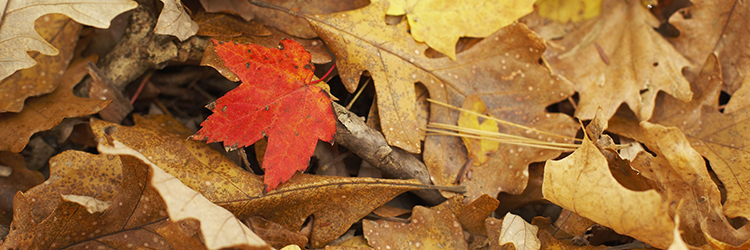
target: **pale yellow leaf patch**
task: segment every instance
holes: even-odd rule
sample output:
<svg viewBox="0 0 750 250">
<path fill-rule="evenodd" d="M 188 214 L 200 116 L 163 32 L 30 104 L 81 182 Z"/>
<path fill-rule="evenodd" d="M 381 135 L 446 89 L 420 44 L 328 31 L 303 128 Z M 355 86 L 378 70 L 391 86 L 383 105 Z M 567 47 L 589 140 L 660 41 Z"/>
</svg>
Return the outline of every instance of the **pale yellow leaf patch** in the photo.
<svg viewBox="0 0 750 250">
<path fill-rule="evenodd" d="M 527 223 L 522 217 L 509 213 L 507 213 L 503 219 L 502 223 L 501 232 L 499 239 L 499 244 L 503 245 L 507 243 L 512 243 L 517 250 L 539 250 L 541 246 L 541 243 L 537 236 L 538 227 Z"/>
</svg>

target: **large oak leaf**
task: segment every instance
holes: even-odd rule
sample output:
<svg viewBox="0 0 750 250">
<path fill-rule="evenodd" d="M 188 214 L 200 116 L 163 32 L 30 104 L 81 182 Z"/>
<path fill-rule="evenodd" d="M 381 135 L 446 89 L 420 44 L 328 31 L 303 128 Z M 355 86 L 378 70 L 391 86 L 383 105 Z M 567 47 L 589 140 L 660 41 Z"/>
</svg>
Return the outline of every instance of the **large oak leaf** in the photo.
<svg viewBox="0 0 750 250">
<path fill-rule="evenodd" d="M 277 223 L 292 231 L 299 231 L 307 217 L 314 215 L 312 234 L 309 242 L 315 247 L 322 247 L 346 232 L 355 223 L 376 208 L 404 192 L 427 187 L 414 180 L 386 180 L 370 178 L 352 178 L 332 177 L 298 174 L 274 190 L 264 195 L 262 177 L 244 171 L 223 155 L 205 143 L 185 139 L 193 133 L 174 119 L 166 116 L 135 116 L 136 126 L 128 127 L 97 120 L 91 122 L 93 132 L 99 141 L 114 139 L 140 152 L 148 159 L 166 172 L 176 177 L 187 186 L 197 191 L 211 201 L 227 209 L 242 220 L 254 216 L 260 216 Z"/>
<path fill-rule="evenodd" d="M 580 96 L 576 116 L 585 119 L 592 119 L 599 106 L 603 108 L 605 118 L 611 117 L 623 102 L 641 119 L 646 120 L 651 116 L 657 92 L 662 91 L 684 101 L 690 101 L 692 94 L 688 82 L 681 74 L 682 67 L 690 66 L 690 62 L 680 54 L 657 32 L 652 28 L 658 25 L 657 21 L 638 0 L 621 1 L 617 0 L 605 0 L 602 4 L 605 11 L 598 18 L 587 21 L 577 30 L 567 35 L 560 43 L 562 50 L 548 50 L 545 56 L 555 72 L 564 76 L 573 82 Z"/>
<path fill-rule="evenodd" d="M 546 113 L 545 107 L 568 97 L 574 92 L 569 82 L 551 73 L 537 62 L 545 48 L 542 40 L 522 24 L 513 24 L 496 32 L 465 52 L 457 54 L 457 59 L 443 58 L 429 58 L 423 55 L 428 45 L 417 43 L 408 35 L 406 22 L 395 25 L 386 25 L 383 21 L 387 5 L 381 3 L 374 3 L 367 7 L 357 10 L 334 15 L 321 15 L 311 18 L 311 24 L 337 56 L 340 76 L 349 91 L 356 89 L 359 77 L 367 69 L 374 79 L 382 130 L 389 144 L 414 152 L 420 152 L 420 143 L 415 111 L 415 97 L 414 84 L 420 82 L 428 88 L 430 98 L 459 107 L 467 96 L 475 94 L 485 102 L 489 115 L 508 121 L 561 135 L 573 136 L 576 126 L 569 117 L 559 114 Z M 537 149 L 528 147 L 502 145 L 486 164 L 481 167 L 472 167 L 474 172 L 467 196 L 475 198 L 484 193 L 494 195 L 501 191 L 520 193 L 526 185 L 527 176 L 523 175 L 529 163 L 555 157 L 559 151 Z M 467 159 L 467 155 L 458 138 L 446 136 L 428 136 L 425 141 L 424 158 L 436 185 L 452 185 Z M 430 105 L 430 122 L 456 124 L 459 113 L 437 105 Z M 564 141 L 534 132 L 503 126 L 499 131 L 543 140 Z"/>
<path fill-rule="evenodd" d="M 741 216 L 750 219 L 750 166 L 749 139 L 750 128 L 747 122 L 750 118 L 750 110 L 746 98 L 732 98 L 728 104 L 738 108 L 729 112 L 719 112 L 719 97 L 722 85 L 722 69 L 720 63 L 714 55 L 709 55 L 700 74 L 692 85 L 695 90 L 696 94 L 692 101 L 686 103 L 668 96 L 660 96 L 657 100 L 658 106 L 650 122 L 679 128 L 691 143 L 693 148 L 709 160 L 712 168 L 725 186 L 727 191 L 727 200 L 724 206 L 724 212 L 731 217 Z M 611 131 L 629 137 L 644 141 L 647 136 L 637 129 L 638 123 L 634 118 L 620 115 L 616 115 L 610 122 Z"/>
<path fill-rule="evenodd" d="M 82 24 L 102 28 L 109 27 L 110 20 L 120 14 L 137 6 L 137 2 L 130 0 L 94 0 L 90 1 L 66 0 L 33 1 L 15 0 L 10 0 L 1 2 L 0 23 L 0 79 L 4 79 L 15 71 L 33 66 L 37 63 L 26 53 L 30 50 L 34 50 L 46 55 L 58 55 L 58 50 L 39 35 L 34 29 L 34 21 L 41 16 L 51 13 L 58 13 L 63 14 Z"/>
</svg>

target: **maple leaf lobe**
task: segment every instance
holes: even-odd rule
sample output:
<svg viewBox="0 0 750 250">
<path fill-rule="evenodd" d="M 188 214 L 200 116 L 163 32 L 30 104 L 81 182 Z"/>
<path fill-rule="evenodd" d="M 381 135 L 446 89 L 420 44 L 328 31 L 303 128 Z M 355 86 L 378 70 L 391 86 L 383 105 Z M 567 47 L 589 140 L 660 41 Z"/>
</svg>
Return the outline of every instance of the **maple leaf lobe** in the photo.
<svg viewBox="0 0 750 250">
<path fill-rule="evenodd" d="M 272 49 L 253 44 L 248 45 L 224 43 L 213 40 L 216 51 L 227 67 L 241 79 L 242 83 L 236 88 L 217 100 L 212 114 L 201 124 L 202 128 L 193 138 L 213 142 L 221 141 L 226 148 L 236 148 L 250 145 L 264 137 L 268 137 L 268 146 L 263 162 L 263 168 L 267 171 L 264 180 L 270 190 L 289 178 L 297 171 L 305 171 L 318 139 L 328 142 L 332 142 L 335 131 L 335 121 L 330 98 L 321 87 L 309 84 L 313 77 L 314 67 L 310 62 L 311 56 L 299 43 L 286 39 L 281 41 L 280 49 Z"/>
</svg>

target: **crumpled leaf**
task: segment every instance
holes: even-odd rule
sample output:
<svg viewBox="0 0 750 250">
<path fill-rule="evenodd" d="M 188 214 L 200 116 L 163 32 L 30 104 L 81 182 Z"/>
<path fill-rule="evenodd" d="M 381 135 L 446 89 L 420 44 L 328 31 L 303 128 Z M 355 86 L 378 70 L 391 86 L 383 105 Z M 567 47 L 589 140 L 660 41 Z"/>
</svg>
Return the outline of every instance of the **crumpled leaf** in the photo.
<svg viewBox="0 0 750 250">
<path fill-rule="evenodd" d="M 603 107 L 605 119 L 611 117 L 623 102 L 627 105 L 640 120 L 648 120 L 651 116 L 657 93 L 661 91 L 684 101 L 689 101 L 692 96 L 688 81 L 681 74 L 681 69 L 690 65 L 689 61 L 681 55 L 658 33 L 652 28 L 658 25 L 657 21 L 638 0 L 621 1 L 617 0 L 604 0 L 602 9 L 606 11 L 595 19 L 582 23 L 581 28 L 565 36 L 559 44 L 562 50 L 556 49 L 548 50 L 545 55 L 554 71 L 564 76 L 575 84 L 575 88 L 581 96 L 576 111 L 576 117 L 586 120 L 593 118 L 599 106 Z"/>
<path fill-rule="evenodd" d="M 517 124 L 522 124 L 559 135 L 572 136 L 577 128 L 576 124 L 566 115 L 546 113 L 545 107 L 565 99 L 574 92 L 567 81 L 554 75 L 538 64 L 542 52 L 545 48 L 542 40 L 521 24 L 512 24 L 480 42 L 470 49 L 457 55 L 457 60 L 446 58 L 431 59 L 423 55 L 428 46 L 410 40 L 405 22 L 395 25 L 387 25 L 382 22 L 386 8 L 385 3 L 373 3 L 369 7 L 334 15 L 319 15 L 312 19 L 311 25 L 336 55 L 339 72 L 343 83 L 349 91 L 355 91 L 361 73 L 366 70 L 372 75 L 374 81 L 382 130 L 388 143 L 411 152 L 420 152 L 419 130 L 414 107 L 415 99 L 414 83 L 419 82 L 427 87 L 431 99 L 457 106 L 461 106 L 467 95 L 478 94 L 486 104 L 491 115 Z M 528 147 L 502 145 L 485 167 L 472 167 L 474 178 L 465 185 L 469 186 L 467 196 L 474 199 L 484 193 L 494 196 L 501 191 L 520 193 L 526 185 L 527 177 L 523 174 L 529 163 L 557 156 L 559 151 L 537 149 Z M 466 152 L 461 149 L 460 139 L 447 136 L 428 136 L 425 140 L 424 160 L 436 185 L 452 185 L 467 159 Z M 459 113 L 434 104 L 430 108 L 430 122 L 454 124 Z M 499 131 L 546 140 L 548 136 L 518 129 L 503 127 Z M 550 141 L 562 142 L 565 140 L 551 137 Z"/>
<path fill-rule="evenodd" d="M 246 20 L 257 20 L 293 36 L 303 38 L 313 38 L 317 36 L 309 27 L 306 19 L 294 16 L 286 12 L 259 7 L 251 4 L 245 0 L 201 0 L 201 3 L 207 12 L 231 12 L 239 14 Z M 327 14 L 351 10 L 366 6 L 370 2 L 366 0 L 345 0 L 341 1 L 321 0 L 270 0 L 264 2 L 287 9 L 309 14 Z"/>
<path fill-rule="evenodd" d="M 742 107 L 732 111 L 721 113 L 718 109 L 722 80 L 722 71 L 720 63 L 714 55 L 709 55 L 700 74 L 692 85 L 696 95 L 691 102 L 686 103 L 668 96 L 664 96 L 657 99 L 658 106 L 650 122 L 678 128 L 685 133 L 686 138 L 694 149 L 709 160 L 712 168 L 726 188 L 727 192 L 727 200 L 723 206 L 725 215 L 732 217 L 741 216 L 750 219 L 750 195 L 746 190 L 746 184 L 750 179 L 750 155 L 747 151 L 747 132 L 749 128 L 746 121 L 750 116 L 750 110 L 748 105 L 741 105 L 741 103 L 747 103 L 747 99 L 731 97 L 728 105 Z M 611 131 L 629 137 L 643 141 L 649 138 L 638 127 L 638 123 L 632 119 L 619 115 L 610 120 Z M 688 221 L 683 217 L 683 224 Z"/>
<path fill-rule="evenodd" d="M 184 231 L 194 231 L 198 225 L 194 223 L 184 225 L 168 221 L 164 203 L 154 188 L 148 184 L 149 178 L 148 168 L 142 165 L 123 165 L 119 157 L 111 155 L 94 155 L 80 151 L 64 151 L 50 160 L 50 179 L 43 184 L 15 196 L 13 204 L 15 209 L 20 212 L 14 214 L 12 229 L 1 247 L 20 249 L 62 248 L 66 247 L 95 249 L 101 247 L 128 248 L 171 245 L 176 248 L 190 245 L 203 247 L 198 236 Z M 81 205 L 63 200 L 60 194 L 74 194 L 112 202 L 112 206 L 102 212 L 90 213 Z"/>
<path fill-rule="evenodd" d="M 268 137 L 268 146 L 261 166 L 265 169 L 264 181 L 269 191 L 288 179 L 297 171 L 304 171 L 307 167 L 318 140 L 332 142 L 335 131 L 335 119 L 328 94 L 318 86 L 310 84 L 314 69 L 310 62 L 310 56 L 299 43 L 283 39 L 278 50 L 255 45 L 242 45 L 218 42 L 214 40 L 214 46 L 227 67 L 240 77 L 244 83 L 217 100 L 210 107 L 214 113 L 201 124 L 202 128 L 196 134 L 193 139 L 211 142 L 221 141 L 228 150 L 251 145 L 263 137 Z"/>
<path fill-rule="evenodd" d="M 368 220 L 363 220 L 363 231 L 369 245 L 377 249 L 468 249 L 468 245 L 464 239 L 463 232 L 461 225 L 452 213 L 436 211 L 432 209 L 420 206 L 415 206 L 409 224 L 401 222 L 395 222 L 383 220 L 374 221 Z"/>
<path fill-rule="evenodd" d="M 194 21 L 191 18 L 186 12 L 180 0 L 161 0 L 163 3 L 163 7 L 153 31 L 157 34 L 174 35 L 181 41 L 187 40 L 198 32 L 199 28 L 198 24 Z"/>
<path fill-rule="evenodd" d="M 668 213 L 668 206 L 662 202 L 661 196 L 656 190 L 638 191 L 633 191 L 622 186 L 612 175 L 608 166 L 607 160 L 600 150 L 589 138 L 585 137 L 581 146 L 570 155 L 558 161 L 548 160 L 545 165 L 544 181 L 542 188 L 544 198 L 562 207 L 612 229 L 619 233 L 633 237 L 656 247 L 667 248 L 672 241 L 671 237 L 674 224 Z M 592 124 L 600 123 L 605 119 L 598 115 L 596 119 Z"/>
<path fill-rule="evenodd" d="M 34 22 L 42 38 L 49 41 L 52 46 L 59 48 L 59 53 L 55 56 L 50 56 L 39 53 L 32 53 L 31 58 L 38 63 L 38 66 L 18 71 L 0 82 L 0 113 L 9 112 L 19 113 L 22 109 L 26 98 L 49 93 L 53 91 L 59 86 L 60 78 L 68 67 L 82 26 L 66 16 L 58 14 L 51 14 L 38 19 Z"/>
<path fill-rule="evenodd" d="M 530 224 L 521 217 L 511 213 L 507 213 L 503 218 L 502 223 L 499 244 L 504 245 L 511 242 L 517 250 L 536 250 L 540 249 L 541 243 L 537 236 L 538 227 Z"/>
<path fill-rule="evenodd" d="M 51 56 L 58 54 L 58 50 L 39 35 L 34 29 L 34 21 L 38 18 L 49 13 L 59 13 L 70 17 L 78 23 L 103 29 L 109 27 L 110 20 L 116 16 L 126 11 L 137 7 L 137 2 L 130 0 L 95 0 L 82 2 L 78 0 L 51 0 L 38 2 L 19 0 L 10 0 L 2 2 L 3 11 L 0 15 L 2 22 L 0 26 L 0 63 L 0 79 L 4 79 L 16 71 L 34 66 L 36 62 L 26 52 L 31 50 L 38 51 L 42 54 Z"/>
<path fill-rule="evenodd" d="M 92 129 L 98 140 L 115 139 L 140 152 L 156 165 L 178 178 L 189 187 L 199 192 L 213 202 L 227 209 L 241 219 L 258 216 L 277 223 L 292 231 L 299 231 L 307 216 L 314 215 L 312 235 L 310 240 L 312 246 L 321 247 L 345 233 L 353 224 L 375 209 L 403 192 L 428 187 L 415 180 L 388 180 L 369 178 L 352 178 L 332 177 L 298 174 L 275 190 L 264 194 L 262 178 L 241 169 L 220 153 L 204 143 L 185 139 L 193 133 L 174 119 L 166 116 L 153 116 L 143 117 L 135 115 L 134 118 L 136 125 L 132 127 L 122 126 L 97 120 L 91 120 Z"/>
<path fill-rule="evenodd" d="M 541 249 L 573 250 L 603 250 L 608 248 L 608 246 L 602 245 L 597 246 L 587 245 L 580 246 L 579 244 L 574 243 L 572 237 L 556 237 L 557 233 L 559 233 L 560 229 L 552 225 L 550 218 L 544 217 L 534 217 L 531 224 L 539 228 L 537 235 L 539 240 L 541 243 Z"/>
<path fill-rule="evenodd" d="M 13 213 L 13 196 L 19 191 L 25 192 L 29 189 L 45 181 L 44 175 L 40 172 L 27 169 L 22 155 L 0 150 L 0 165 L 1 167 L 10 171 L 11 172 L 7 175 L 0 176 L 0 224 L 7 226 L 11 224 Z"/>
<path fill-rule="evenodd" d="M 577 22 L 593 18 L 599 15 L 601 10 L 602 0 L 540 0 L 535 3 L 538 14 L 543 17 L 563 23 L 572 22 Z"/>
<path fill-rule="evenodd" d="M 533 11 L 534 0 L 512 1 L 476 0 L 463 1 L 459 4 L 453 1 L 437 0 L 407 0 L 405 1 L 390 1 L 388 15 L 401 15 L 406 14 L 412 36 L 417 42 L 424 42 L 432 48 L 455 60 L 456 56 L 455 46 L 460 37 L 488 37 L 499 29 L 511 24 L 519 18 Z"/>
<path fill-rule="evenodd" d="M 669 18 L 669 22 L 680 32 L 680 36 L 670 39 L 674 47 L 694 63 L 701 63 L 711 53 L 716 53 L 723 68 L 733 70 L 725 70 L 721 73 L 724 80 L 723 90 L 731 94 L 740 88 L 744 79 L 749 75 L 745 72 L 750 71 L 750 62 L 747 58 L 750 50 L 750 37 L 747 31 L 747 24 L 750 20 L 750 13 L 747 7 L 741 1 L 727 0 L 716 0 L 712 1 L 692 1 L 693 5 L 677 12 Z M 696 71 L 701 69 L 696 67 Z"/>
<path fill-rule="evenodd" d="M 164 201 L 170 219 L 176 222 L 189 219 L 195 219 L 200 222 L 200 229 L 208 249 L 223 249 L 229 247 L 243 249 L 270 249 L 272 248 L 248 228 L 230 212 L 208 200 L 202 195 L 186 186 L 177 178 L 167 173 L 151 162 L 142 154 L 133 149 L 126 146 L 117 140 L 110 142 L 114 145 L 99 144 L 98 150 L 103 153 L 124 156 L 130 156 L 136 159 L 129 159 L 125 157 L 122 160 L 124 164 L 145 164 L 149 171 L 149 182 L 159 194 Z M 142 162 L 128 163 L 133 160 Z"/>
<path fill-rule="evenodd" d="M 98 112 L 108 105 L 112 101 L 77 97 L 73 93 L 73 89 L 87 73 L 85 68 L 86 62 L 96 62 L 96 57 L 91 57 L 77 62 L 73 62 L 64 74 L 59 87 L 52 93 L 44 96 L 27 99 L 25 107 L 20 113 L 0 113 L 0 151 L 5 151 L 20 152 L 25 147 L 33 133 L 49 129 L 61 122 L 64 118 L 84 116 Z"/>
</svg>

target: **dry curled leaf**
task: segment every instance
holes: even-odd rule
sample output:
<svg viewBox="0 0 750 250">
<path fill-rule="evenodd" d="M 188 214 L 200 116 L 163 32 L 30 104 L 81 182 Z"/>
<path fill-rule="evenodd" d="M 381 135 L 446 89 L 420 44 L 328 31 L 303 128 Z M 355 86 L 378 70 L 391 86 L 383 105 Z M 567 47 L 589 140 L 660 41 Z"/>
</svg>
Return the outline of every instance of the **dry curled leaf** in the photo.
<svg viewBox="0 0 750 250">
<path fill-rule="evenodd" d="M 540 241 L 537 236 L 538 227 L 530 224 L 519 216 L 509 213 L 503 217 L 502 223 L 499 244 L 500 245 L 504 245 L 511 242 L 517 250 L 539 250 L 541 245 Z"/>
<path fill-rule="evenodd" d="M 0 26 L 0 62 L 0 79 L 4 79 L 17 70 L 33 67 L 36 63 L 26 52 L 30 50 L 38 51 L 42 54 L 51 56 L 58 54 L 58 50 L 39 35 L 34 29 L 34 21 L 41 16 L 51 13 L 59 13 L 68 16 L 79 23 L 100 28 L 107 28 L 112 18 L 137 6 L 137 2 L 130 0 L 96 0 L 90 1 L 68 0 L 27 1 L 19 0 L 6 0 L 1 5 L 3 10 L 0 14 L 1 19 Z"/>
<path fill-rule="evenodd" d="M 59 53 L 55 56 L 47 55 L 40 53 L 32 53 L 31 57 L 39 64 L 30 68 L 21 70 L 6 78 L 0 81 L 0 113 L 7 112 L 13 112 L 17 113 L 21 111 L 26 98 L 49 93 L 55 90 L 60 84 L 60 78 L 68 67 L 82 26 L 66 16 L 59 14 L 50 14 L 36 20 L 35 25 L 42 38 L 49 41 L 51 45 L 58 48 Z"/>
<path fill-rule="evenodd" d="M 108 105 L 112 101 L 83 98 L 74 95 L 73 89 L 87 73 L 85 68 L 86 62 L 96 62 L 96 57 L 91 57 L 77 62 L 73 62 L 62 77 L 60 85 L 53 93 L 44 96 L 28 99 L 25 104 L 26 108 L 21 113 L 0 113 L 0 151 L 5 151 L 20 152 L 26 145 L 30 137 L 34 133 L 52 128 L 65 118 L 84 116 L 98 112 Z"/>
<path fill-rule="evenodd" d="M 163 7 L 153 31 L 157 34 L 173 35 L 181 41 L 186 40 L 197 33 L 199 29 L 198 24 L 194 21 L 191 18 L 186 12 L 180 0 L 161 0 L 163 3 Z"/>
<path fill-rule="evenodd" d="M 632 110 L 640 120 L 648 120 L 655 106 L 654 101 L 658 92 L 664 92 L 684 101 L 690 101 L 692 94 L 688 81 L 682 76 L 681 70 L 691 64 L 658 33 L 653 29 L 658 22 L 638 0 L 619 1 L 615 0 L 604 0 L 601 15 L 582 24 L 581 28 L 565 36 L 556 49 L 549 50 L 545 55 L 554 71 L 564 76 L 574 83 L 576 91 L 581 95 L 576 111 L 576 117 L 592 120 L 599 106 L 603 108 L 605 118 L 611 117 L 623 102 Z"/>
</svg>

